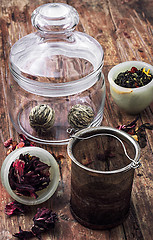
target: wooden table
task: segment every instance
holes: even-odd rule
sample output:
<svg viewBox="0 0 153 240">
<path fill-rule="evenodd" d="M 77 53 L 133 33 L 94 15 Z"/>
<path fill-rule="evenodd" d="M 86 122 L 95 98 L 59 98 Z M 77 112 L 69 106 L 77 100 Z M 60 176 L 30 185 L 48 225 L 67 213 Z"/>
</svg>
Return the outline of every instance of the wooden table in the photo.
<svg viewBox="0 0 153 240">
<path fill-rule="evenodd" d="M 105 55 L 103 71 L 105 76 L 107 92 L 103 120 L 101 125 L 117 127 L 120 124 L 126 124 L 136 118 L 127 114 L 119 109 L 110 96 L 109 86 L 107 76 L 108 72 L 114 65 L 127 60 L 140 60 L 148 63 L 153 64 L 153 1 L 151 0 L 87 0 L 70 0 L 66 2 L 76 8 L 80 17 L 80 21 L 77 30 L 82 31 L 96 38 L 103 47 Z M 129 216 L 121 225 L 110 230 L 102 231 L 97 231 L 88 229 L 80 225 L 72 216 L 69 209 L 70 191 L 70 172 L 71 168 L 69 159 L 65 147 L 41 146 L 56 155 L 63 154 L 62 172 L 64 187 L 64 191 L 61 191 L 61 182 L 53 197 L 45 203 L 40 205 L 39 207 L 45 206 L 58 213 L 59 219 L 54 229 L 42 235 L 43 240 L 55 239 L 66 240 L 73 239 L 78 240 L 82 239 L 93 240 L 103 239 L 104 240 L 131 240 L 138 239 L 153 240 L 153 178 L 153 136 L 151 130 L 146 130 L 147 138 L 147 146 L 141 150 L 141 158 L 142 166 L 135 171 L 135 177 L 133 186 L 131 208 Z M 8 75 L 8 61 L 10 48 L 18 39 L 32 31 L 30 19 L 32 11 L 37 7 L 48 2 L 44 0 L 1 0 L 0 13 L 0 29 L 1 33 L 0 38 L 0 54 L 1 58 L 0 65 L 1 74 L 0 81 L 0 112 L 1 116 L 0 121 L 0 152 L 1 154 L 0 167 L 6 156 L 6 150 L 3 145 L 3 142 L 10 137 L 17 141 L 18 135 L 13 127 L 9 118 L 7 103 L 6 86 Z M 36 212 L 38 206 L 30 207 L 28 213 L 22 216 L 17 216 L 7 217 L 4 212 L 5 205 L 12 200 L 1 184 L 0 196 L 0 240 L 6 240 L 13 239 L 12 234 L 18 231 L 19 224 L 25 230 L 29 230 L 33 223 L 32 218 Z M 138 126 L 145 122 L 153 123 L 153 104 L 152 104 L 142 112 L 138 121 Z M 58 1 L 62 3 L 67 1 Z"/>
</svg>

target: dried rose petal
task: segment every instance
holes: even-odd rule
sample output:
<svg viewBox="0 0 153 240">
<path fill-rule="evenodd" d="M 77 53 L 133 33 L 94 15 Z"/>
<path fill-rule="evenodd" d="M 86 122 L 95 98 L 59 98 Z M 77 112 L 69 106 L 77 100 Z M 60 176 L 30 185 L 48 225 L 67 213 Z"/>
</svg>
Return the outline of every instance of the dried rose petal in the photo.
<svg viewBox="0 0 153 240">
<path fill-rule="evenodd" d="M 35 191 L 36 191 L 34 187 L 30 185 L 21 183 L 22 184 L 19 184 L 15 183 L 15 188 L 16 186 L 15 191 L 16 189 L 16 194 L 20 196 L 25 196 L 37 198 L 38 196 Z"/>
<path fill-rule="evenodd" d="M 22 177 L 24 173 L 25 163 L 25 162 L 19 159 L 15 159 L 17 160 L 13 163 L 13 166 L 17 174 L 18 176 L 19 174 L 20 179 Z"/>
<path fill-rule="evenodd" d="M 130 71 L 128 72 L 134 73 L 138 71 L 139 70 L 135 67 L 132 67 Z"/>
<path fill-rule="evenodd" d="M 19 233 L 16 233 L 12 235 L 17 238 L 22 240 L 26 240 L 30 238 L 33 238 L 34 237 L 34 233 L 33 235 L 32 231 L 23 231 L 19 225 Z"/>
<path fill-rule="evenodd" d="M 35 156 L 31 156 L 28 154 L 22 155 L 24 154 L 20 154 L 19 159 L 18 159 L 11 165 L 9 173 L 9 180 L 12 190 L 16 190 L 16 194 L 21 195 L 37 198 L 38 196 L 36 192 L 41 190 L 45 188 L 49 185 L 50 181 L 50 171 L 49 173 L 50 166 L 42 162 L 41 162 L 39 158 Z"/>
<path fill-rule="evenodd" d="M 135 134 L 135 130 L 137 123 L 137 122 L 139 118 L 139 115 L 135 120 L 130 123 L 126 125 L 121 125 L 117 127 L 119 130 L 122 130 L 130 134 L 131 132 L 131 135 Z"/>
<path fill-rule="evenodd" d="M 42 233 L 47 230 L 54 227 L 55 225 L 55 223 L 58 218 L 57 219 L 57 214 L 52 212 L 52 210 L 50 210 L 44 207 L 44 208 L 39 209 L 38 207 L 37 212 L 33 219 L 34 223 L 34 224 L 31 229 L 31 231 L 23 231 L 20 226 L 19 229 L 19 233 L 15 233 L 13 236 L 18 238 L 19 239 L 26 240 L 33 237 L 37 237 L 40 240 L 42 239 L 41 236 Z"/>
<path fill-rule="evenodd" d="M 27 146 L 35 146 L 34 142 L 29 141 L 31 140 L 26 139 L 26 137 L 24 135 L 20 134 L 19 133 L 20 138 L 20 142 L 18 144 L 17 142 L 12 140 L 12 138 L 10 138 L 4 142 L 4 146 L 7 148 L 9 148 L 8 152 L 7 150 L 7 155 L 8 155 L 13 151 L 16 149 L 21 148 Z"/>
<path fill-rule="evenodd" d="M 24 142 L 20 142 L 16 147 L 16 149 L 17 149 L 21 148 L 25 146 L 25 143 Z"/>
<path fill-rule="evenodd" d="M 41 240 L 41 233 L 42 233 L 47 230 L 54 227 L 55 225 L 55 223 L 58 218 L 57 219 L 57 214 L 52 212 L 52 210 L 50 210 L 44 207 L 44 208 L 39 209 L 38 207 L 37 212 L 33 219 L 34 223 L 34 226 L 32 227 L 32 231 L 35 236 L 40 240 Z"/>
<path fill-rule="evenodd" d="M 16 215 L 21 214 L 25 212 L 25 206 L 22 204 L 15 201 L 8 203 L 5 208 L 5 214 L 10 216 L 11 215 Z"/>
<path fill-rule="evenodd" d="M 20 138 L 20 141 L 23 142 L 24 142 L 25 146 L 35 146 L 34 142 L 32 142 L 26 138 L 23 134 L 19 134 Z"/>
<path fill-rule="evenodd" d="M 4 145 L 6 148 L 9 147 L 12 142 L 12 138 L 10 138 L 4 142 Z"/>
<path fill-rule="evenodd" d="M 37 212 L 33 219 L 35 227 L 36 226 L 37 226 L 43 230 L 43 229 L 45 230 L 46 229 L 53 228 L 55 225 L 55 223 L 57 219 L 57 214 L 52 212 L 52 210 L 50 210 L 44 207 L 45 208 L 40 208 L 42 209 L 38 208 L 37 211 Z"/>
</svg>

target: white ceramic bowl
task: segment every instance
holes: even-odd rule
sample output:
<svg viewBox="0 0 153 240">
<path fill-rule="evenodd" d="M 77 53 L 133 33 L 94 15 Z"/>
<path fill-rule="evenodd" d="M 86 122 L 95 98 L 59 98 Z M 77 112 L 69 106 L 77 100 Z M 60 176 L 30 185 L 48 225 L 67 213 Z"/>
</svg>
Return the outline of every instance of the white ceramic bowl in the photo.
<svg viewBox="0 0 153 240">
<path fill-rule="evenodd" d="M 119 64 L 115 66 L 110 70 L 108 74 L 108 78 L 110 85 L 110 91 L 113 99 L 118 106 L 126 112 L 132 114 L 137 114 L 144 110 L 153 100 L 153 80 L 148 84 L 142 87 L 136 88 L 125 88 L 118 85 L 114 82 L 114 81 L 119 73 L 124 72 L 131 69 L 132 67 L 136 67 L 138 70 L 145 67 L 146 72 L 149 68 L 150 69 L 150 73 L 153 74 L 153 66 L 147 63 L 139 61 L 128 61 Z"/>
<path fill-rule="evenodd" d="M 2 165 L 1 172 L 1 177 L 2 183 L 12 198 L 21 203 L 27 205 L 36 205 L 44 202 L 50 198 L 53 195 L 57 188 L 59 181 L 60 176 L 58 164 L 54 158 L 49 152 L 44 149 L 37 147 L 25 147 L 16 150 L 10 153 L 5 159 Z M 11 188 L 9 182 L 8 175 L 11 164 L 18 158 L 20 154 L 26 154 L 28 153 L 32 156 L 36 156 L 40 158 L 40 160 L 50 166 L 50 183 L 46 188 L 41 191 L 37 192 L 38 196 L 38 198 L 36 199 L 31 197 L 21 196 L 17 195 Z"/>
</svg>

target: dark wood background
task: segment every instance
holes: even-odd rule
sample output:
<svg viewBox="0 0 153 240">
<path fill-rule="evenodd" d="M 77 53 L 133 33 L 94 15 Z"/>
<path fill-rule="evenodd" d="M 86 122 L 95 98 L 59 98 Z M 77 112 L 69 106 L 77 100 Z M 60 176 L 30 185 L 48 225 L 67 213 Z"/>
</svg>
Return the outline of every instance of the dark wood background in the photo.
<svg viewBox="0 0 153 240">
<path fill-rule="evenodd" d="M 69 209 L 70 189 L 70 172 L 71 164 L 66 151 L 66 147 L 41 146 L 54 154 L 63 154 L 62 171 L 64 190 L 63 192 L 60 183 L 56 192 L 52 198 L 45 203 L 39 206 L 29 207 L 28 213 L 22 216 L 14 216 L 10 218 L 5 215 L 4 211 L 6 203 L 12 200 L 0 183 L 0 240 L 6 240 L 13 239 L 12 234 L 18 231 L 19 224 L 26 230 L 30 229 L 33 223 L 32 219 L 38 207 L 46 206 L 57 212 L 59 216 L 59 220 L 54 229 L 43 235 L 42 240 L 56 239 L 71 240 L 71 239 L 80 240 L 137 240 L 152 240 L 153 238 L 153 140 L 152 131 L 146 129 L 147 139 L 147 146 L 141 150 L 141 156 L 142 166 L 135 171 L 135 176 L 132 194 L 132 199 L 130 215 L 123 224 L 113 229 L 105 231 L 95 231 L 85 228 L 76 222 L 72 216 Z M 80 17 L 80 21 L 77 30 L 82 31 L 92 36 L 98 40 L 102 46 L 105 54 L 103 71 L 105 76 L 107 92 L 103 120 L 102 125 L 115 127 L 122 123 L 126 124 L 136 117 L 127 114 L 120 110 L 111 98 L 107 76 L 108 72 L 114 65 L 127 60 L 140 60 L 148 63 L 153 64 L 153 0 L 69 0 L 67 1 L 57 1 L 70 4 L 77 9 Z M 31 27 L 31 14 L 37 6 L 53 1 L 39 0 L 1 0 L 0 3 L 0 67 L 0 126 L 0 155 L 1 153 L 0 167 L 6 156 L 6 150 L 3 145 L 3 142 L 10 137 L 17 141 L 18 135 L 12 125 L 8 115 L 6 88 L 7 80 L 9 76 L 8 61 L 10 48 L 18 39 L 35 30 Z M 148 122 L 153 124 L 153 103 L 148 108 L 141 113 L 138 125 Z"/>
</svg>

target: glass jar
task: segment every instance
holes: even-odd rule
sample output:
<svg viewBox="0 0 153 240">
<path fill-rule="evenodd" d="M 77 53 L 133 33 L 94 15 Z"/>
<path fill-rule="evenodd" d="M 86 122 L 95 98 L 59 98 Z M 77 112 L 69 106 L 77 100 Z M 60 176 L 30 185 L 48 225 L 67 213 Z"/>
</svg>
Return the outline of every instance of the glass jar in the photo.
<svg viewBox="0 0 153 240">
<path fill-rule="evenodd" d="M 21 133 L 31 140 L 39 143 L 50 144 L 65 144 L 69 141 L 69 137 L 70 132 L 79 130 L 83 128 L 100 125 L 103 117 L 103 113 L 105 98 L 105 85 L 104 76 L 102 72 L 104 54 L 101 45 L 93 38 L 84 33 L 73 30 L 79 21 L 79 17 L 77 11 L 72 7 L 66 4 L 60 3 L 49 3 L 39 7 L 33 12 L 31 20 L 33 25 L 38 31 L 26 36 L 17 41 L 13 46 L 10 53 L 10 64 L 11 78 L 8 82 L 8 102 L 10 118 L 16 130 Z M 77 106 L 79 109 L 85 106 L 88 109 L 83 109 L 83 116 L 87 117 L 89 111 L 92 116 L 87 123 L 84 123 L 77 128 L 71 122 L 68 117 L 71 113 L 73 119 L 74 115 L 71 110 Z M 31 115 L 39 119 L 33 126 L 30 121 Z M 41 112 L 40 106 L 48 107 L 48 113 Z M 46 124 L 50 122 L 51 126 L 45 129 Z M 78 114 L 75 120 L 77 121 Z"/>
</svg>

